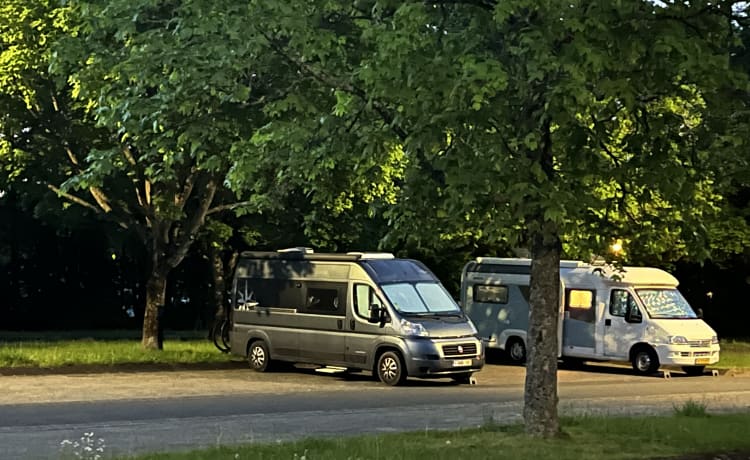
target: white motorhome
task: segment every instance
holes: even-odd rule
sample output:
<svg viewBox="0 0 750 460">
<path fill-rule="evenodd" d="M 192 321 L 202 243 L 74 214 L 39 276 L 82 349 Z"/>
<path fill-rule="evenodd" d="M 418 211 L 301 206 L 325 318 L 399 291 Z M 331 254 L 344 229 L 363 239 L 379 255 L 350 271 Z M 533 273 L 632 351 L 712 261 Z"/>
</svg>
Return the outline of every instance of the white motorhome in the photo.
<svg viewBox="0 0 750 460">
<path fill-rule="evenodd" d="M 688 374 L 701 375 L 706 367 L 719 361 L 720 348 L 717 334 L 695 312 L 677 289 L 678 281 L 674 276 L 660 269 L 645 267 L 624 267 L 619 270 L 607 265 L 593 265 L 578 261 L 560 261 L 561 292 L 559 309 L 558 352 L 563 361 L 629 361 L 636 371 L 643 374 L 655 373 L 661 366 L 680 366 Z M 513 362 L 525 362 L 529 313 L 530 259 L 480 257 L 467 263 L 462 272 L 460 300 L 462 307 L 474 324 L 486 347 L 505 350 Z"/>
</svg>

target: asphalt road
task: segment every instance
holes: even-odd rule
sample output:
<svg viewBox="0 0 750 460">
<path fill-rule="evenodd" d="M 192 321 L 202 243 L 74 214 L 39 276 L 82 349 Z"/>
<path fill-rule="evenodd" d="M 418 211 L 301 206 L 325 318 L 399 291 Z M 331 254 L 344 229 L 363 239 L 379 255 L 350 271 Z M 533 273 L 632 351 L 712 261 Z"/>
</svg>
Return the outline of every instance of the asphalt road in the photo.
<svg viewBox="0 0 750 460">
<path fill-rule="evenodd" d="M 405 386 L 392 388 L 376 382 L 367 374 L 325 374 L 309 369 L 294 369 L 286 372 L 257 374 L 238 364 L 237 368 L 223 370 L 86 373 L 51 375 L 0 375 L 0 459 L 60 458 L 62 441 L 79 441 L 87 433 L 103 441 L 105 456 L 252 442 L 273 442 L 311 436 L 333 436 L 413 430 L 431 430 L 478 426 L 489 422 L 512 423 L 521 421 L 525 368 L 490 364 L 477 376 L 478 385 L 458 385 L 448 380 L 427 381 L 411 380 Z M 676 372 L 669 378 L 635 376 L 629 368 L 609 365 L 592 365 L 580 371 L 564 370 L 559 371 L 560 414 L 564 415 L 583 414 L 666 414 L 690 399 L 705 404 L 710 411 L 750 410 L 750 374 L 692 377 Z"/>
</svg>

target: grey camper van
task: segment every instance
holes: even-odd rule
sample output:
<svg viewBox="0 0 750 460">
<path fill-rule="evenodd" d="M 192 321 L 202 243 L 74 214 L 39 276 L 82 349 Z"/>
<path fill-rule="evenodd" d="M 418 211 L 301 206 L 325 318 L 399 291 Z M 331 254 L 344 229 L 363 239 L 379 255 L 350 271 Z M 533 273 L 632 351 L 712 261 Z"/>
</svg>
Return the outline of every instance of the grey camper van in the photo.
<svg viewBox="0 0 750 460">
<path fill-rule="evenodd" d="M 229 347 L 233 354 L 246 357 L 252 369 L 263 372 L 279 361 L 340 367 L 352 370 L 370 371 L 387 385 L 400 385 L 408 376 L 422 378 L 449 378 L 468 384 L 473 373 L 481 369 L 484 363 L 484 352 L 475 328 L 431 271 L 418 261 L 398 258 L 386 253 L 316 253 L 302 248 L 272 252 L 245 252 L 238 261 L 233 284 L 232 322 Z"/>
</svg>

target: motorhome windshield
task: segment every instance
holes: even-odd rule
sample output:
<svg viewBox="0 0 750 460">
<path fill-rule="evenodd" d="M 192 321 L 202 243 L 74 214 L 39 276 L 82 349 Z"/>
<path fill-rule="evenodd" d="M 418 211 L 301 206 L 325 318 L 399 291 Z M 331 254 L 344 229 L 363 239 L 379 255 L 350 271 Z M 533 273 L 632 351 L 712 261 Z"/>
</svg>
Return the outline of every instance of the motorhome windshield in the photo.
<svg viewBox="0 0 750 460">
<path fill-rule="evenodd" d="M 677 289 L 637 289 L 636 290 L 651 318 L 658 319 L 694 319 L 698 317 L 687 301 Z"/>
<path fill-rule="evenodd" d="M 415 283 L 395 283 L 382 285 L 382 289 L 394 307 L 400 312 L 407 314 L 460 314 L 461 310 L 446 291 L 439 283 L 431 282 L 419 282 Z"/>
</svg>

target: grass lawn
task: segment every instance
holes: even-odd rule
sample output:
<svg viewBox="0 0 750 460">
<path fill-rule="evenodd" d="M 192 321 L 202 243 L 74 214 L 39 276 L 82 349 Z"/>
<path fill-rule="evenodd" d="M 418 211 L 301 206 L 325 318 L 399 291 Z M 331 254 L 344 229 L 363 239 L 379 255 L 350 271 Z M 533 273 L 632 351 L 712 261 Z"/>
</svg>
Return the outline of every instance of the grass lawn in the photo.
<svg viewBox="0 0 750 460">
<path fill-rule="evenodd" d="M 139 460 L 195 459 L 282 459 L 286 460 L 425 459 L 510 459 L 591 460 L 604 458 L 608 460 L 674 457 L 690 454 L 712 454 L 740 452 L 750 455 L 750 437 L 748 433 L 750 414 L 707 415 L 699 410 L 697 416 L 678 415 L 676 409 L 676 415 L 668 417 L 630 418 L 588 418 L 562 419 L 563 435 L 560 439 L 544 440 L 530 439 L 524 435 L 521 426 L 502 426 L 491 423 L 482 428 L 449 432 L 434 431 L 387 435 L 312 439 L 274 444 L 256 444 L 234 447 L 224 447 L 180 453 L 164 453 L 133 457 Z"/>
<path fill-rule="evenodd" d="M 74 365 L 106 365 L 147 363 L 164 364 L 180 364 L 223 363 L 239 359 L 219 352 L 207 338 L 205 332 L 195 331 L 165 333 L 164 351 L 143 351 L 140 346 L 140 331 L 65 331 L 49 333 L 26 333 L 0 332 L 0 367 L 60 367 Z M 750 368 L 750 341 L 725 340 L 721 344 L 721 359 L 719 363 L 709 367 L 726 369 L 733 368 Z"/>
<path fill-rule="evenodd" d="M 211 341 L 205 338 L 205 333 L 165 333 L 164 347 L 163 351 L 147 351 L 140 347 L 140 332 L 126 331 L 91 332 L 58 333 L 34 335 L 28 333 L 0 334 L 0 367 L 60 367 L 76 365 L 105 365 L 128 364 L 178 364 L 221 363 L 228 362 L 233 358 L 218 351 Z"/>
<path fill-rule="evenodd" d="M 729 339 L 720 343 L 721 347 L 721 354 L 719 363 L 710 367 L 723 368 L 750 368 L 750 341 L 741 341 Z"/>
</svg>

